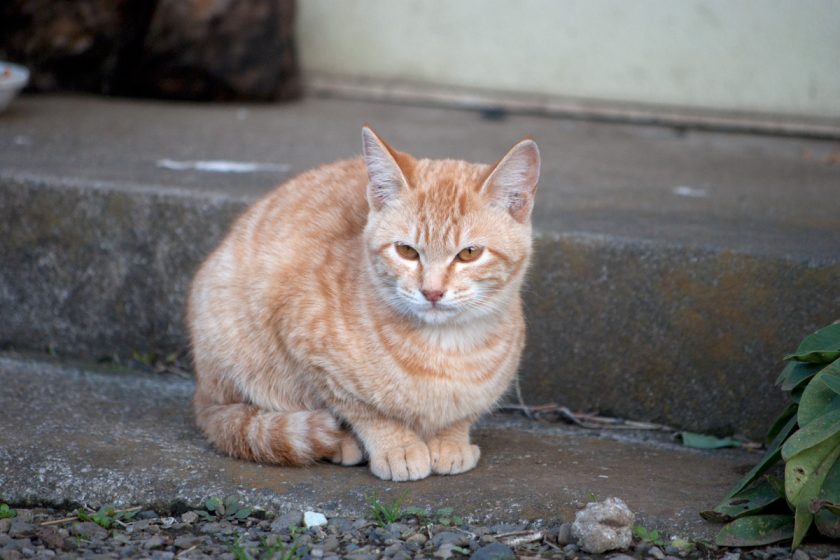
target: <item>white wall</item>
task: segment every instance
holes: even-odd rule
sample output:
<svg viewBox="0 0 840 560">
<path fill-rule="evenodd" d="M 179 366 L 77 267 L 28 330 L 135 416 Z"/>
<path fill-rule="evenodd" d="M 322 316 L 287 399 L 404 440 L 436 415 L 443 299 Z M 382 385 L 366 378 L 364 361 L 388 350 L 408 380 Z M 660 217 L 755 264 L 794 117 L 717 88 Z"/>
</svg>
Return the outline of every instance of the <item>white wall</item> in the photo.
<svg viewBox="0 0 840 560">
<path fill-rule="evenodd" d="M 299 0 L 298 35 L 303 72 L 419 82 L 438 85 L 534 93 L 598 100 L 662 104 L 689 107 L 840 118 L 840 0 L 303 0 Z"/>
</svg>

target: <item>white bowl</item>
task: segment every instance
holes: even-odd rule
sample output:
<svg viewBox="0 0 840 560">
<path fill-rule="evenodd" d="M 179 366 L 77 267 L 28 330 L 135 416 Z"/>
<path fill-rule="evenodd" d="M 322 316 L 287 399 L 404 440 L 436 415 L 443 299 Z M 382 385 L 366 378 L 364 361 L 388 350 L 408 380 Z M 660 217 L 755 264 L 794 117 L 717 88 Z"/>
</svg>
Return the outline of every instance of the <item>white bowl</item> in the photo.
<svg viewBox="0 0 840 560">
<path fill-rule="evenodd" d="M 22 66 L 8 62 L 0 61 L 0 112 L 2 112 L 23 87 L 25 87 L 29 79 L 29 73 L 28 69 Z"/>
</svg>

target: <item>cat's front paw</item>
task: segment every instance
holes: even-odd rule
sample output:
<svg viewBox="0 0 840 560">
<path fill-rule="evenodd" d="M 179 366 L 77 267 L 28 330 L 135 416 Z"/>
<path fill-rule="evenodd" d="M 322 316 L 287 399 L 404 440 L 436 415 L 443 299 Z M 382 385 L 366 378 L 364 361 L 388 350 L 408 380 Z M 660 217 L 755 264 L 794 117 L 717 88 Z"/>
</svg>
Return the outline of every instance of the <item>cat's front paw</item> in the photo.
<svg viewBox="0 0 840 560">
<path fill-rule="evenodd" d="M 448 474 L 450 475 L 462 473 L 473 469 L 476 465 L 480 456 L 480 449 L 477 445 L 473 445 L 468 442 L 457 442 L 449 440 L 436 438 L 429 441 L 428 445 L 430 453 L 432 471 L 436 474 Z"/>
<path fill-rule="evenodd" d="M 373 474 L 381 479 L 397 481 L 417 480 L 428 477 L 431 473 L 431 466 L 429 449 L 426 444 L 421 441 L 409 445 L 393 447 L 371 454 L 370 467 Z"/>
</svg>

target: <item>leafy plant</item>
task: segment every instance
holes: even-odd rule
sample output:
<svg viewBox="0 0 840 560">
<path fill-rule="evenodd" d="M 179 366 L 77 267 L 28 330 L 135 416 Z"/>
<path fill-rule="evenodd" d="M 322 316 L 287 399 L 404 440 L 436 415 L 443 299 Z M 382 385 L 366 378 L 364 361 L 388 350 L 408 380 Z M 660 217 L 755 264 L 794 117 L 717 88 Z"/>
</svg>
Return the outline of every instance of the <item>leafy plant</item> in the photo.
<svg viewBox="0 0 840 560">
<path fill-rule="evenodd" d="M 3 519 L 16 517 L 17 513 L 15 509 L 10 508 L 5 502 L 0 505 L 0 519 Z"/>
<path fill-rule="evenodd" d="M 457 515 L 453 515 L 455 508 L 447 507 L 438 509 L 433 511 L 413 506 L 411 506 L 404 509 L 399 517 L 402 519 L 412 517 L 416 518 L 420 524 L 426 524 L 433 523 L 441 525 L 461 525 L 463 522 L 463 518 Z"/>
<path fill-rule="evenodd" d="M 96 512 L 90 513 L 83 508 L 79 508 L 76 513 L 76 517 L 81 521 L 86 522 L 93 522 L 105 529 L 111 529 L 116 521 L 126 521 L 132 519 L 135 515 L 137 511 L 125 511 L 117 510 L 112 506 L 101 506 Z"/>
<path fill-rule="evenodd" d="M 223 519 L 229 521 L 243 520 L 250 516 L 252 512 L 251 508 L 242 507 L 235 496 L 228 496 L 223 499 L 214 496 L 207 499 L 204 504 L 205 510 L 196 510 L 196 513 L 204 519 L 210 521 Z"/>
<path fill-rule="evenodd" d="M 388 503 L 381 501 L 375 493 L 368 498 L 369 508 L 374 519 L 379 526 L 383 527 L 389 524 L 397 521 L 403 516 L 402 505 L 408 495 L 407 491 L 395 499 Z"/>
<path fill-rule="evenodd" d="M 753 546 L 791 539 L 793 549 L 797 548 L 813 524 L 825 537 L 840 537 L 840 417 L 840 323 L 834 323 L 806 337 L 795 352 L 785 357 L 787 364 L 776 381 L 783 391 L 788 392 L 792 401 L 768 431 L 766 451 L 758 463 L 712 511 L 700 513 L 705 519 L 729 523 L 717 535 L 716 543 L 722 546 Z M 784 462 L 784 481 L 761 475 L 780 462 Z M 771 513 L 785 501 L 788 512 Z"/>
<path fill-rule="evenodd" d="M 665 546 L 665 541 L 657 530 L 649 530 L 641 525 L 635 525 L 633 528 L 633 535 L 642 542 L 650 543 L 659 546 Z"/>
</svg>

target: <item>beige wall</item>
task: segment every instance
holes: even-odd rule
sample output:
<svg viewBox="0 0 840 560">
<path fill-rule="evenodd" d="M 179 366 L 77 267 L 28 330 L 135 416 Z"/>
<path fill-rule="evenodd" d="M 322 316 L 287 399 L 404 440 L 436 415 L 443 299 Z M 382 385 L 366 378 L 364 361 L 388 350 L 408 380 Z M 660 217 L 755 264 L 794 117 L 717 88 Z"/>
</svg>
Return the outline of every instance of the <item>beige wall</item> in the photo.
<svg viewBox="0 0 840 560">
<path fill-rule="evenodd" d="M 392 80 L 404 80 L 438 85 L 532 93 L 597 100 L 650 103 L 689 107 L 840 118 L 840 0 L 370 0 L 300 0 L 298 33 L 303 72 Z"/>
</svg>

